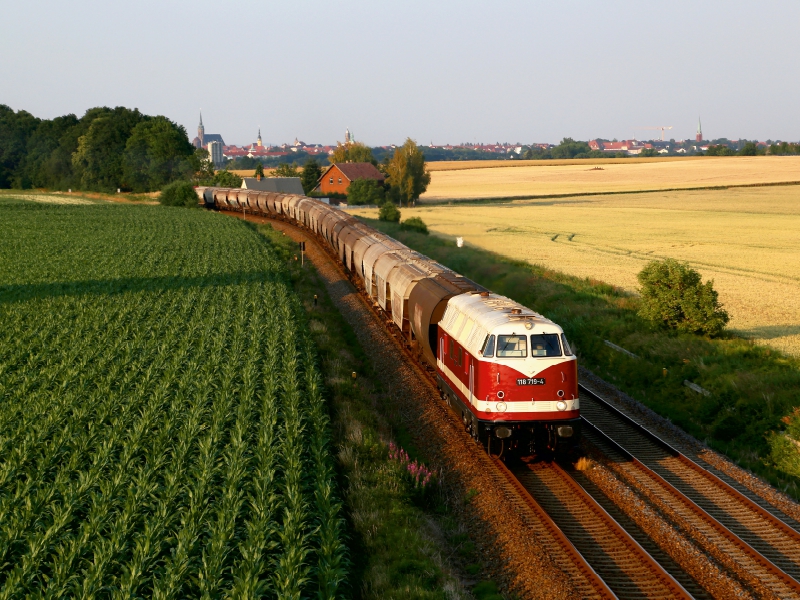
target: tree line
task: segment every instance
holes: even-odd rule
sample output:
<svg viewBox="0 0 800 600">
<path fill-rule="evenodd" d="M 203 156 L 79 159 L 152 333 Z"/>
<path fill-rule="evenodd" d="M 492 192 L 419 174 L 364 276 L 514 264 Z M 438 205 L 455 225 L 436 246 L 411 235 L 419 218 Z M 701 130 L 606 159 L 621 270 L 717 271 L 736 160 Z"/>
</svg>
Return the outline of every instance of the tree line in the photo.
<svg viewBox="0 0 800 600">
<path fill-rule="evenodd" d="M 121 189 L 125 191 L 144 192 L 158 190 L 173 181 L 192 178 L 203 171 L 203 159 L 208 153 L 195 149 L 189 141 L 185 128 L 162 116 L 143 115 L 138 109 L 100 107 L 90 109 L 80 118 L 72 114 L 51 119 L 40 119 L 23 110 L 15 112 L 7 105 L 0 105 L 0 188 L 46 188 L 58 190 L 75 189 L 111 192 Z"/>
<path fill-rule="evenodd" d="M 710 145 L 706 152 L 706 156 L 737 156 L 778 155 L 795 155 L 800 154 L 800 143 L 790 143 L 784 142 L 778 143 L 774 143 L 768 146 L 760 146 L 755 142 L 746 140 L 738 151 L 726 144 L 722 144 Z"/>
</svg>

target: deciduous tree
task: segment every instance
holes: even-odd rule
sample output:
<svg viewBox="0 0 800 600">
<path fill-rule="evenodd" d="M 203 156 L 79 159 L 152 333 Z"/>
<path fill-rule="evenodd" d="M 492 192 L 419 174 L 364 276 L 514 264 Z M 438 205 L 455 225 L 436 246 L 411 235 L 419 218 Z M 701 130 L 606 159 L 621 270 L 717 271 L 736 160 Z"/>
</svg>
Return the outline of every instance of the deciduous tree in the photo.
<svg viewBox="0 0 800 600">
<path fill-rule="evenodd" d="M 749 141 L 744 144 L 739 153 L 740 155 L 745 156 L 755 156 L 758 154 L 758 150 L 757 145 L 753 142 Z"/>
<path fill-rule="evenodd" d="M 407 138 L 406 142 L 400 147 L 396 149 L 394 154 L 388 165 L 389 182 L 401 202 L 409 205 L 417 200 L 422 193 L 426 190 L 431 178 L 426 165 L 424 155 L 413 139 Z"/>
<path fill-rule="evenodd" d="M 300 177 L 300 173 L 297 168 L 296 164 L 283 163 L 277 167 L 271 172 L 270 177 L 292 177 L 296 178 Z"/>
<path fill-rule="evenodd" d="M 134 127 L 126 143 L 123 159 L 123 186 L 134 191 L 145 191 L 161 188 L 168 183 L 180 179 L 187 179 L 200 168 L 199 159 L 195 154 L 195 148 L 190 144 L 184 127 L 176 124 L 162 115 L 144 120 Z"/>
<path fill-rule="evenodd" d="M 242 183 L 242 178 L 226 169 L 222 169 L 215 174 L 211 185 L 220 186 L 218 187 L 236 188 L 240 187 Z"/>
<path fill-rule="evenodd" d="M 308 194 L 315 189 L 322 173 L 320 166 L 315 159 L 309 158 L 304 165 L 301 177 L 301 183 L 305 194 Z"/>
<path fill-rule="evenodd" d="M 382 205 L 385 201 L 385 191 L 382 185 L 377 181 L 373 179 L 367 179 L 361 178 L 351 182 L 347 189 L 347 201 L 348 205 Z"/>
<path fill-rule="evenodd" d="M 329 162 L 333 164 L 345 162 L 368 162 L 377 165 L 377 161 L 374 157 L 370 148 L 361 142 L 350 142 L 343 144 L 337 142 L 337 146 L 332 155 L 328 157 Z"/>
<path fill-rule="evenodd" d="M 136 126 L 147 118 L 136 109 L 132 110 L 122 107 L 112 109 L 101 109 L 99 115 L 92 120 L 85 134 L 79 138 L 77 149 L 72 157 L 72 164 L 83 188 L 104 191 L 112 191 L 121 186 L 123 181 L 123 159 L 128 139 Z"/>
</svg>

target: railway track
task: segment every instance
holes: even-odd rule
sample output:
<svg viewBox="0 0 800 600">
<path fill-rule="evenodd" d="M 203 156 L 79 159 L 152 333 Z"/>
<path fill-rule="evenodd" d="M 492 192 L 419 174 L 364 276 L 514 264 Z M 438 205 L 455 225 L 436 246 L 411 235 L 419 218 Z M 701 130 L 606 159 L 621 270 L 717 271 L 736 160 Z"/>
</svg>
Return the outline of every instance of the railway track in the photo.
<svg viewBox="0 0 800 600">
<path fill-rule="evenodd" d="M 784 598 L 800 598 L 800 534 L 718 478 L 668 446 L 644 428 L 583 387 L 581 391 L 582 409 L 593 442 L 645 473 L 652 483 L 651 493 L 670 491 L 671 498 L 703 523 L 707 543 L 720 543 L 758 596 L 758 589 L 768 590 L 766 595 Z M 672 576 L 563 469 L 554 463 L 517 464 L 511 471 L 500 461 L 486 456 L 487 462 L 495 466 L 493 477 L 537 539 L 545 542 L 552 559 L 585 598 L 693 598 L 679 580 L 686 582 L 688 576 Z M 312 239 L 343 275 L 361 289 L 339 262 L 334 252 L 311 231 L 283 219 L 268 219 L 279 221 Z M 436 388 L 435 378 L 405 343 L 393 334 L 396 345 L 418 372 Z M 385 322 L 386 318 L 370 301 L 364 301 L 378 319 Z"/>
<path fill-rule="evenodd" d="M 556 524 L 618 598 L 693 598 L 680 583 L 670 574 L 560 466 L 553 462 L 520 463 L 510 471 L 521 485 Z"/>
<path fill-rule="evenodd" d="M 473 439 L 464 429 L 460 421 L 442 401 L 439 406 L 464 437 L 470 449 L 475 451 L 472 458 L 490 478 L 497 495 L 507 500 L 526 527 L 526 535 L 545 547 L 554 566 L 567 575 L 570 583 L 582 599 L 613 599 L 619 597 L 603 580 L 550 517 L 544 509 L 539 506 L 520 482 L 499 459 L 490 458 L 484 451 L 475 445 Z M 431 388 L 439 392 L 434 372 L 421 363 L 409 347 L 391 328 L 392 324 L 374 303 L 365 298 L 358 280 L 350 277 L 326 243 L 319 240 L 310 231 L 291 222 L 281 219 L 268 219 L 296 232 L 314 244 L 336 269 L 361 292 L 361 299 L 376 320 L 386 326 L 397 349 L 423 380 L 428 382 Z"/>
<path fill-rule="evenodd" d="M 705 549 L 756 594 L 782 598 L 800 598 L 800 533 L 716 476 L 701 467 L 588 389 L 581 387 L 581 411 L 586 424 L 585 437 L 600 449 L 624 476 L 628 484 L 637 489 L 663 512 L 668 512 L 697 544 Z"/>
</svg>

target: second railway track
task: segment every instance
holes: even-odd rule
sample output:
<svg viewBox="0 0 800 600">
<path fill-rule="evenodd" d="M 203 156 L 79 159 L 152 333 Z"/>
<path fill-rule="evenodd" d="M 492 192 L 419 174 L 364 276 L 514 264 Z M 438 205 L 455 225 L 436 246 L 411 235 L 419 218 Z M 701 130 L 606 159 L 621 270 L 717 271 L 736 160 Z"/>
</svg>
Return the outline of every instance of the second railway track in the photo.
<svg viewBox="0 0 800 600">
<path fill-rule="evenodd" d="M 564 469 L 554 462 L 519 463 L 511 471 L 521 484 L 554 521 L 598 574 L 619 598 L 692 598 L 690 594 L 586 492 L 572 478 Z"/>
<path fill-rule="evenodd" d="M 589 390 L 581 388 L 582 415 L 587 425 L 584 435 L 614 463 L 617 470 L 630 485 L 662 510 L 670 513 L 680 529 L 698 545 L 713 555 L 757 595 L 785 598 L 800 598 L 800 533 L 723 481 L 701 467 Z"/>
</svg>

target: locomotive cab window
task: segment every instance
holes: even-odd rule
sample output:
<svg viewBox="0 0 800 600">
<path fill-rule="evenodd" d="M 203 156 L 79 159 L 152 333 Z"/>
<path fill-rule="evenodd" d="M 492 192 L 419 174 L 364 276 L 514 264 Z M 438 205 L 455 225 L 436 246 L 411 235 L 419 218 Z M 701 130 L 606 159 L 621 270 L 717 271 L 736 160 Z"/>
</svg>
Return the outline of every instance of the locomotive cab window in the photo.
<svg viewBox="0 0 800 600">
<path fill-rule="evenodd" d="M 559 334 L 539 334 L 537 335 L 531 335 L 531 355 L 535 357 L 552 357 L 561 356 L 561 350 L 559 344 Z"/>
<path fill-rule="evenodd" d="M 571 356 L 574 354 L 573 353 L 569 344 L 567 340 L 566 335 L 562 333 L 561 335 L 561 339 L 564 352 L 565 356 Z"/>
<path fill-rule="evenodd" d="M 514 357 L 525 358 L 527 355 L 527 340 L 525 335 L 498 335 L 497 342 L 496 357 Z"/>
<path fill-rule="evenodd" d="M 482 356 L 487 357 L 491 357 L 494 355 L 495 341 L 495 335 L 488 335 L 485 340 L 481 352 Z"/>
</svg>

